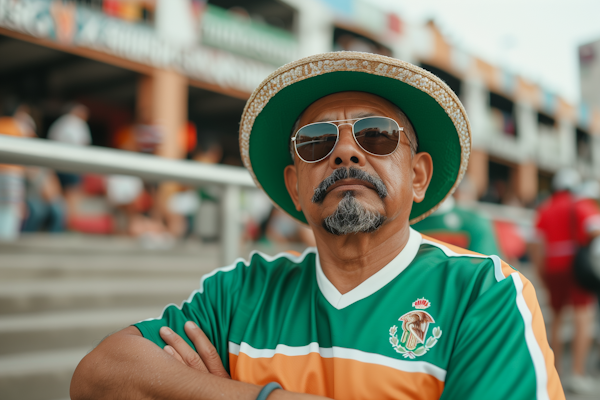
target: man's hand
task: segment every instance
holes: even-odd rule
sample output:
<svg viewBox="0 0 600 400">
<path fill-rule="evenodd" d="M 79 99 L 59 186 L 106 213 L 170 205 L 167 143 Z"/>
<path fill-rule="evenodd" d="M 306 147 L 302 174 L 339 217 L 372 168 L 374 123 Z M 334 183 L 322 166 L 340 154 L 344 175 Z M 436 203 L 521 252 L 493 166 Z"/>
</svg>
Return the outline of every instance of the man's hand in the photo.
<svg viewBox="0 0 600 400">
<path fill-rule="evenodd" d="M 185 340 L 172 330 L 165 326 L 160 329 L 160 333 L 161 337 L 167 344 L 163 350 L 183 364 L 200 372 L 209 373 L 221 377 L 231 379 L 224 367 L 216 349 L 201 329 L 193 321 L 188 321 L 184 327 L 185 332 L 196 348 L 197 352 L 192 349 Z"/>
<path fill-rule="evenodd" d="M 82 360 L 76 370 L 71 383 L 71 399 L 78 399 L 164 399 L 203 399 L 208 400 L 227 399 L 250 400 L 256 399 L 261 389 L 259 386 L 230 379 L 214 347 L 203 332 L 195 324 L 188 322 L 183 329 L 198 351 L 194 351 L 181 337 L 166 327 L 161 328 L 160 335 L 167 344 L 164 351 L 155 344 L 144 338 L 138 328 L 131 326 L 110 336 Z M 321 397 L 276 389 L 268 398 L 275 400 L 324 399 Z"/>
</svg>

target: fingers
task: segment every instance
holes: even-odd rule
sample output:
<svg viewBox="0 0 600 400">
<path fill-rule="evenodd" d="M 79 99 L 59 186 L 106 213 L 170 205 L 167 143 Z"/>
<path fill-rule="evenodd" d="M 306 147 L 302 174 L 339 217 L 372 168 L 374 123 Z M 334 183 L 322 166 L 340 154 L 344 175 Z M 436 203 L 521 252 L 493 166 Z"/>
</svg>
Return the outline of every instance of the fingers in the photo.
<svg viewBox="0 0 600 400">
<path fill-rule="evenodd" d="M 171 355 L 177 360 L 183 364 L 186 365 L 186 364 L 182 357 L 176 352 L 174 348 L 169 345 L 166 345 L 164 349 L 167 353 Z"/>
<path fill-rule="evenodd" d="M 201 329 L 192 321 L 188 321 L 185 325 L 184 328 L 187 335 L 194 344 L 199 355 L 210 373 L 225 378 L 231 378 L 224 367 L 220 357 L 216 349 Z"/>
<path fill-rule="evenodd" d="M 160 336 L 180 357 L 184 364 L 201 372 L 209 372 L 209 371 L 202 360 L 199 354 L 195 351 L 178 335 L 169 328 L 164 325 L 160 330 Z"/>
</svg>

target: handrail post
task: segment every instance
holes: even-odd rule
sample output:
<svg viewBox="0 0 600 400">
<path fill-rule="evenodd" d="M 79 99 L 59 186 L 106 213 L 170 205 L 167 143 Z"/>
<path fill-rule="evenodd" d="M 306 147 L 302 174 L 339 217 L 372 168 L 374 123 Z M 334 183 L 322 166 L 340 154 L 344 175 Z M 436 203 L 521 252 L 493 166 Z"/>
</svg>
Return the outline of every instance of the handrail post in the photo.
<svg viewBox="0 0 600 400">
<path fill-rule="evenodd" d="M 221 266 L 230 265 L 239 255 L 239 248 L 242 236 L 240 220 L 241 215 L 240 190 L 239 186 L 230 184 L 225 186 L 221 203 L 222 222 L 221 251 Z"/>
</svg>

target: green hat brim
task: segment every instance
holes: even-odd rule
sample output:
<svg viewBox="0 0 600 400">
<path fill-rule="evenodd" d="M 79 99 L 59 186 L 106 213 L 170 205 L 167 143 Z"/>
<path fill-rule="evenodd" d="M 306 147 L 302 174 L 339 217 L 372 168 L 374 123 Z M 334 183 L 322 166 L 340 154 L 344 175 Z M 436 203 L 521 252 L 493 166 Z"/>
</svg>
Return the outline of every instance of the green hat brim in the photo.
<svg viewBox="0 0 600 400">
<path fill-rule="evenodd" d="M 409 222 L 414 223 L 433 212 L 442 201 L 453 192 L 465 172 L 470 150 L 470 130 L 466 114 L 456 95 L 439 78 L 416 66 L 386 57 L 363 53 L 349 52 L 337 52 L 312 56 L 280 68 L 259 86 L 246 105 L 242 119 L 240 133 L 240 143 L 243 161 L 257 182 L 277 206 L 299 221 L 307 223 L 303 213 L 297 211 L 286 189 L 283 170 L 292 163 L 289 147 L 289 141 L 293 125 L 301 113 L 311 104 L 324 96 L 345 91 L 361 91 L 377 95 L 388 100 L 400 108 L 411 121 L 419 139 L 419 151 L 429 153 L 433 161 L 433 174 L 423 202 L 413 204 Z M 339 68 L 326 69 L 328 61 Z M 357 64 L 359 68 L 348 68 Z"/>
</svg>

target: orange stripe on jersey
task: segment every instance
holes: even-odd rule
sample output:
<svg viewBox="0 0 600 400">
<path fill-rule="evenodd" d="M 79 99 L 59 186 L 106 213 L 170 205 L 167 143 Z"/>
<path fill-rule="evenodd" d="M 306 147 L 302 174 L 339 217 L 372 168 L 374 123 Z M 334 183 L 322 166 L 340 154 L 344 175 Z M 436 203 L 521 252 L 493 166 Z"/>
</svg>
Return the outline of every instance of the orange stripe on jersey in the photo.
<svg viewBox="0 0 600 400">
<path fill-rule="evenodd" d="M 554 400 L 565 399 L 564 391 L 560 382 L 558 374 L 554 365 L 554 356 L 553 352 L 549 346 L 543 318 L 536 296 L 535 289 L 529 280 L 517 271 L 523 283 L 523 287 L 522 294 L 526 304 L 532 315 L 532 329 L 536 340 L 541 350 L 543 355 L 548 376 L 547 388 L 550 399 Z"/>
<path fill-rule="evenodd" d="M 513 273 L 518 272 L 507 263 L 501 260 L 501 270 L 505 278 L 506 277 L 510 276 Z M 523 277 L 521 273 L 521 277 Z M 534 295 L 535 297 L 535 292 Z"/>
<path fill-rule="evenodd" d="M 456 246 L 449 244 L 425 235 L 422 235 L 423 239 L 428 240 L 435 243 L 446 247 L 453 252 L 460 255 L 470 256 L 477 257 L 490 257 L 493 255 L 486 255 L 478 253 Z M 517 271 L 508 264 L 500 259 L 499 257 L 495 256 L 500 262 L 500 270 L 504 277 L 508 277 L 512 273 Z"/>
<path fill-rule="evenodd" d="M 477 256 L 486 256 L 457 246 L 447 243 L 431 237 L 430 236 L 422 235 L 422 238 L 436 243 L 442 246 L 444 246 L 448 248 L 454 252 L 458 254 Z"/>
<path fill-rule="evenodd" d="M 273 381 L 279 382 L 286 390 L 323 396 L 336 399 L 395 399 L 399 400 L 440 398 L 445 384 L 427 373 L 400 371 L 390 367 L 341 358 L 323 358 L 317 352 L 299 356 L 291 356 L 276 354 L 271 358 L 252 358 L 241 352 L 239 356 L 230 353 L 231 377 L 236 380 L 259 385 L 264 385 Z"/>
</svg>

